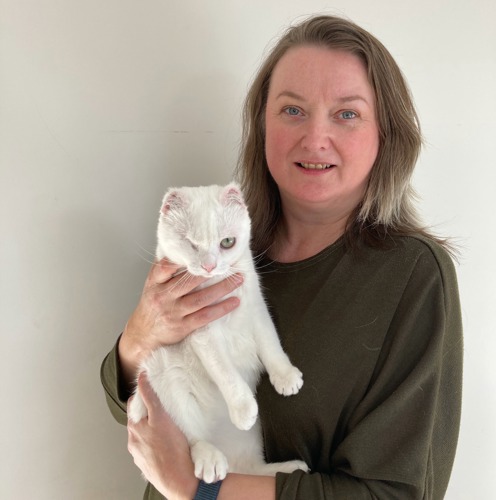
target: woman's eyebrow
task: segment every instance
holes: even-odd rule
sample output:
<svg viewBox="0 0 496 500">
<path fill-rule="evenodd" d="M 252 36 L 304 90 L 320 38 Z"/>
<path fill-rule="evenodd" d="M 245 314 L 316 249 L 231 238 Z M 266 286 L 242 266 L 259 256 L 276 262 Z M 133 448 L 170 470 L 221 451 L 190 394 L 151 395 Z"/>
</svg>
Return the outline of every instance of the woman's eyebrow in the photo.
<svg viewBox="0 0 496 500">
<path fill-rule="evenodd" d="M 352 95 L 339 97 L 335 99 L 338 104 L 343 104 L 355 101 L 361 101 L 367 104 L 370 104 L 366 98 L 358 94 L 354 94 Z M 276 99 L 283 97 L 288 97 L 302 101 L 305 101 L 305 98 L 298 94 L 292 91 L 286 90 L 279 93 Z"/>
<path fill-rule="evenodd" d="M 278 99 L 282 97 L 288 97 L 303 101 L 304 101 L 304 98 L 298 94 L 294 92 L 290 91 L 283 91 L 275 98 Z"/>
<path fill-rule="evenodd" d="M 354 101 L 362 101 L 367 102 L 367 100 L 363 97 L 362 96 L 357 94 L 357 95 L 344 96 L 336 99 L 339 102 L 344 103 Z"/>
</svg>

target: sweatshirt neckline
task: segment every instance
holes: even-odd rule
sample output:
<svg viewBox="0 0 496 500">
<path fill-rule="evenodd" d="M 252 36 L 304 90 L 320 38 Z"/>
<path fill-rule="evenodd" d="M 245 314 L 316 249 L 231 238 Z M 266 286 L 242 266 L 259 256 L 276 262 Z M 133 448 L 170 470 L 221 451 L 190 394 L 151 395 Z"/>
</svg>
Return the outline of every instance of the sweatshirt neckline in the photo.
<svg viewBox="0 0 496 500">
<path fill-rule="evenodd" d="M 341 237 L 333 243 L 314 255 L 305 259 L 299 261 L 284 263 L 266 257 L 264 265 L 272 269 L 282 272 L 289 272 L 310 267 L 320 262 L 329 256 L 329 255 L 343 247 L 344 243 L 344 239 Z"/>
</svg>

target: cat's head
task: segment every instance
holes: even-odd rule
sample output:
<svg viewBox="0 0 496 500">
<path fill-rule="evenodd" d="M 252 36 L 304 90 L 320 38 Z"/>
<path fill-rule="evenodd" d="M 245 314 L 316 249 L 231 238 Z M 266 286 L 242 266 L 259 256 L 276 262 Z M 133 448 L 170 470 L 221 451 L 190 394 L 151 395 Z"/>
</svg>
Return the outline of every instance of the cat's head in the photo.
<svg viewBox="0 0 496 500">
<path fill-rule="evenodd" d="M 250 218 L 240 189 L 237 184 L 232 183 L 226 186 L 186 187 L 169 189 L 165 195 L 161 207 L 157 234 L 158 236 L 157 259 L 166 257 L 173 262 L 185 268 L 193 275 L 209 277 L 233 274 L 238 270 L 236 263 L 249 251 L 250 231 Z"/>
</svg>

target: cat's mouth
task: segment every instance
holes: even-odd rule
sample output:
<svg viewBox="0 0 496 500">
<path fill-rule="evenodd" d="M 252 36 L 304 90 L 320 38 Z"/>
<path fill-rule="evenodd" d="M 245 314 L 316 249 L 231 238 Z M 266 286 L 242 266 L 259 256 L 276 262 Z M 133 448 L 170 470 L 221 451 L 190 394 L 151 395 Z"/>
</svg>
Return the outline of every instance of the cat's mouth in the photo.
<svg viewBox="0 0 496 500">
<path fill-rule="evenodd" d="M 336 165 L 324 163 L 315 163 L 297 162 L 296 165 L 306 170 L 326 170 L 330 169 Z"/>
</svg>

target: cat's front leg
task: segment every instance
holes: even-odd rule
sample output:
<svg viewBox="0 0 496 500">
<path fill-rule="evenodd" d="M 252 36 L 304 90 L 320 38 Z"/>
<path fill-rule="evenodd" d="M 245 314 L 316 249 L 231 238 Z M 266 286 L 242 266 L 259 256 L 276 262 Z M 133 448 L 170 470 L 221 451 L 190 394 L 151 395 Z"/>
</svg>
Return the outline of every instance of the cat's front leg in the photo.
<svg viewBox="0 0 496 500">
<path fill-rule="evenodd" d="M 195 476 L 207 483 L 213 483 L 222 480 L 226 477 L 228 470 L 228 463 L 226 457 L 221 451 L 211 444 L 205 441 L 199 441 L 191 446 L 191 455 L 195 469 Z"/>
<path fill-rule="evenodd" d="M 275 476 L 278 472 L 287 473 L 291 473 L 297 470 L 301 470 L 304 472 L 309 472 L 310 470 L 306 463 L 300 460 L 292 460 L 292 461 L 273 463 L 266 463 L 253 465 L 249 467 L 248 473 L 257 475 L 268 476 Z"/>
<path fill-rule="evenodd" d="M 260 322 L 255 334 L 257 340 L 258 352 L 260 358 L 269 376 L 270 381 L 278 393 L 285 396 L 297 394 L 303 385 L 303 376 L 300 370 L 292 364 L 289 358 L 283 350 L 278 336 L 272 321 L 267 313 L 260 316 Z"/>
<path fill-rule="evenodd" d="M 286 396 L 297 394 L 303 385 L 303 377 L 301 371 L 290 363 L 289 359 L 278 363 L 275 363 L 267 369 L 271 383 L 279 394 Z"/>
</svg>

